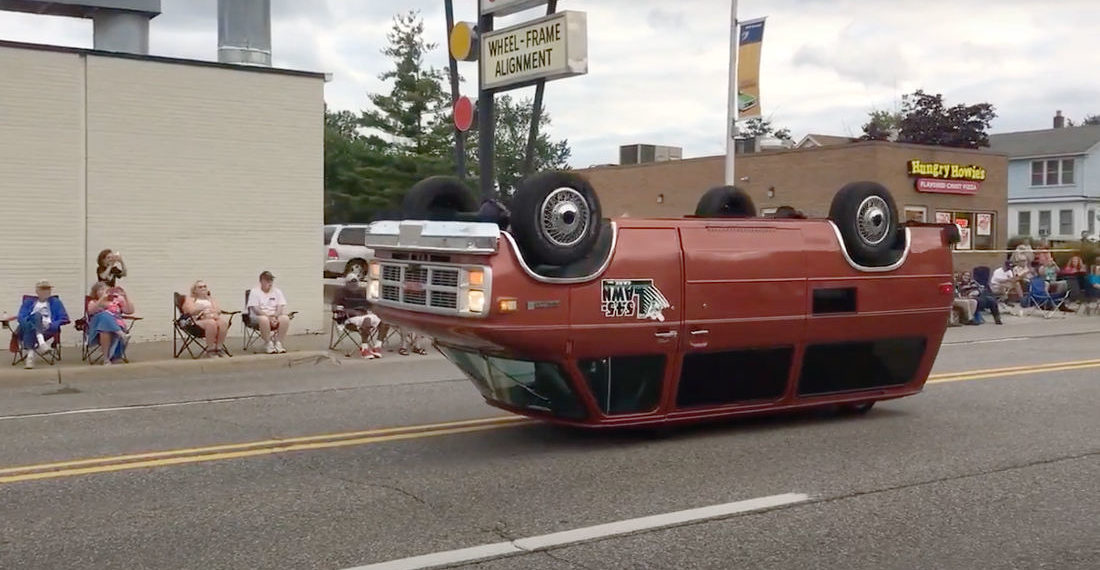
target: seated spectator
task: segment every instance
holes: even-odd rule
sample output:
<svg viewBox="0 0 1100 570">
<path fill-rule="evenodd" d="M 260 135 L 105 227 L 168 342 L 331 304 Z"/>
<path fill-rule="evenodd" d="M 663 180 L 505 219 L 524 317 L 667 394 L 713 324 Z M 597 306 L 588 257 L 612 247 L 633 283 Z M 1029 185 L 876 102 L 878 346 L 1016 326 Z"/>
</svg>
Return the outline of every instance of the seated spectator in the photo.
<svg viewBox="0 0 1100 570">
<path fill-rule="evenodd" d="M 1048 291 L 1054 295 L 1060 295 L 1066 293 L 1068 289 L 1068 285 L 1066 281 L 1059 278 L 1060 269 L 1056 262 L 1048 254 L 1038 266 L 1038 274 L 1044 278 L 1048 285 Z"/>
<path fill-rule="evenodd" d="M 89 346 L 97 342 L 104 354 L 103 363 L 107 365 L 120 362 L 124 354 L 126 341 L 125 322 L 121 316 L 134 313 L 134 307 L 124 289 L 118 286 L 112 287 L 101 281 L 94 284 L 89 295 L 91 297 L 86 308 L 89 322 L 87 332 Z"/>
<path fill-rule="evenodd" d="M 970 272 L 963 272 L 961 277 L 956 284 L 956 290 L 960 297 L 966 299 L 974 299 L 977 303 L 974 313 L 974 319 L 980 325 L 983 321 L 981 315 L 981 311 L 988 309 L 993 316 L 996 324 L 1001 325 L 1002 324 L 998 302 L 988 290 L 972 278 Z"/>
<path fill-rule="evenodd" d="M 191 316 L 195 324 L 201 327 L 205 331 L 206 353 L 204 357 L 216 356 L 221 357 L 225 356 L 221 349 L 228 333 L 229 321 L 221 312 L 220 306 L 212 295 L 207 284 L 202 280 L 194 282 L 190 290 L 190 294 L 185 299 L 182 305 L 182 311 Z"/>
<path fill-rule="evenodd" d="M 281 353 L 287 352 L 282 342 L 286 337 L 289 331 L 290 319 L 286 312 L 287 301 L 282 291 L 278 288 L 273 286 L 274 276 L 270 271 L 263 271 L 259 278 L 259 285 L 250 291 L 246 309 L 258 326 L 268 354 Z"/>
<path fill-rule="evenodd" d="M 104 249 L 97 255 L 97 279 L 105 283 L 110 287 L 116 287 L 119 279 L 127 275 L 126 267 L 119 252 L 109 249 Z"/>
<path fill-rule="evenodd" d="M 1003 266 L 994 270 L 990 278 L 990 283 L 991 293 L 996 297 L 1003 298 L 1007 301 L 1019 301 L 1023 296 L 1023 289 L 1020 282 L 1013 273 L 1011 263 L 1006 261 Z"/>
<path fill-rule="evenodd" d="M 47 345 L 50 339 L 59 334 L 61 326 L 70 322 L 66 309 L 58 297 L 52 293 L 52 284 L 45 279 L 35 284 L 36 295 L 25 295 L 17 317 L 18 323 L 15 332 L 25 356 L 25 368 L 34 368 L 35 348 Z"/>
<path fill-rule="evenodd" d="M 1061 274 L 1064 279 L 1071 280 L 1076 280 L 1081 291 L 1086 291 L 1088 288 L 1088 280 L 1089 272 L 1083 262 L 1082 258 L 1078 255 L 1074 255 L 1061 270 Z"/>
<path fill-rule="evenodd" d="M 1091 294 L 1094 298 L 1100 296 L 1100 264 L 1098 264 L 1093 266 L 1093 272 L 1088 277 L 1087 286 L 1089 287 L 1085 290 L 1091 290 Z"/>
<path fill-rule="evenodd" d="M 368 359 L 381 358 L 382 354 L 377 346 L 370 346 L 369 340 L 371 332 L 379 326 L 380 320 L 371 310 L 371 304 L 367 298 L 366 290 L 361 286 L 358 275 L 353 272 L 347 275 L 343 286 L 334 293 L 333 304 L 334 309 L 342 310 L 347 317 L 344 323 L 353 325 L 359 333 L 361 340 L 361 355 Z"/>
</svg>

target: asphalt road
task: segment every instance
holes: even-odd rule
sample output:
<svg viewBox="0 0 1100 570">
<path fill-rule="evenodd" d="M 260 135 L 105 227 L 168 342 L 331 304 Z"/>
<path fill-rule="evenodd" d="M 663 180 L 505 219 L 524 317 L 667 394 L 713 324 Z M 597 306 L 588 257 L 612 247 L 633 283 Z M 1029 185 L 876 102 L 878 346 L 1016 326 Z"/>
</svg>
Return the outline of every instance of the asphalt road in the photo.
<svg viewBox="0 0 1100 570">
<path fill-rule="evenodd" d="M 219 378 L 100 381 L 71 385 L 0 387 L 0 568 L 301 568 L 338 569 L 543 535 L 665 513 L 788 493 L 805 494 L 805 500 L 790 505 L 468 564 L 463 568 L 1097 568 L 1100 561 L 1100 367 L 1060 369 L 930 384 L 920 396 L 880 403 L 866 417 L 813 413 L 724 422 L 658 434 L 585 432 L 526 422 L 441 424 L 504 415 L 482 403 L 475 389 L 437 357 L 408 367 L 388 361 L 344 369 L 298 369 L 265 375 L 240 374 Z M 969 339 L 952 328 L 934 374 L 1097 359 L 1100 332 L 1022 339 L 1010 330 L 989 338 Z M 385 427 L 427 425 L 415 432 L 378 431 Z M 169 452 L 124 459 L 99 458 L 151 452 Z M 65 465 L 20 469 L 49 462 Z"/>
</svg>

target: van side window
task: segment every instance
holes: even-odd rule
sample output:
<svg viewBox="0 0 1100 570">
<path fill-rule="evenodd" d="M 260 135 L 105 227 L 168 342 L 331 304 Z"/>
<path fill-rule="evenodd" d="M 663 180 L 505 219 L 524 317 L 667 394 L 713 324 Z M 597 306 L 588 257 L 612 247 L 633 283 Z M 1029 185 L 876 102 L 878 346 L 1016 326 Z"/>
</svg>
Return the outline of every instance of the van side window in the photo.
<svg viewBox="0 0 1100 570">
<path fill-rule="evenodd" d="M 654 410 L 658 405 L 665 371 L 666 359 L 665 355 L 644 355 L 639 356 L 611 357 L 578 361 L 578 366 L 588 382 L 598 408 L 606 415 L 649 412 Z"/>
<path fill-rule="evenodd" d="M 324 240 L 323 244 L 327 246 L 331 244 L 332 237 L 335 232 L 336 228 L 332 227 L 325 227 L 324 230 Z"/>
<path fill-rule="evenodd" d="M 755 349 L 746 349 L 709 353 L 694 353 L 685 355 L 676 398 L 676 406 L 682 408 L 697 406 L 730 404 L 740 402 L 774 400 L 779 398 L 786 392 L 794 348 L 790 346 Z"/>
<path fill-rule="evenodd" d="M 342 245 L 365 246 L 365 228 L 343 228 L 340 233 L 336 242 Z"/>
</svg>

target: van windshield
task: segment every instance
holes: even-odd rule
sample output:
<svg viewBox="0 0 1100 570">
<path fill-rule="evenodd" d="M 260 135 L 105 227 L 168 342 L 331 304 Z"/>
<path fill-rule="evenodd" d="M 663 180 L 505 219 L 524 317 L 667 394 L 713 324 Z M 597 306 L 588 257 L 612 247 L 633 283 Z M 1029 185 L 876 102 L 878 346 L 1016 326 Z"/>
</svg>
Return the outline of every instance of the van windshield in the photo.
<svg viewBox="0 0 1100 570">
<path fill-rule="evenodd" d="M 557 363 L 509 359 L 485 355 L 471 351 L 444 346 L 439 346 L 444 355 L 468 376 L 485 398 L 501 402 L 508 405 L 550 413 L 557 416 L 574 419 L 583 419 L 587 414 L 571 386 L 565 373 Z"/>
</svg>

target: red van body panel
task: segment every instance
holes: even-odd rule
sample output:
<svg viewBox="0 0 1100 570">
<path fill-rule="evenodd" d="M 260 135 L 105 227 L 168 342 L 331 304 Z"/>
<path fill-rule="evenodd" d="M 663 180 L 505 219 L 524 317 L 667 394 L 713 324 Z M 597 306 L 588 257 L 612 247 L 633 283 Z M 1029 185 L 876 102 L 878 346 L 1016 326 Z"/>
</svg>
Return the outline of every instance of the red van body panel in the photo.
<svg viewBox="0 0 1100 570">
<path fill-rule="evenodd" d="M 860 403 L 912 395 L 922 390 L 942 341 L 952 301 L 950 252 L 942 227 L 904 226 L 909 248 L 895 268 L 859 268 L 848 259 L 835 225 L 823 219 L 686 219 L 617 219 L 611 256 L 600 274 L 581 280 L 543 279 L 527 268 L 511 237 L 502 232 L 494 253 L 442 255 L 446 261 L 406 261 L 417 255 L 399 246 L 375 245 L 373 264 L 434 264 L 441 267 L 482 266 L 490 281 L 487 315 L 477 317 L 434 314 L 381 299 L 374 308 L 383 321 L 425 333 L 477 383 L 488 403 L 516 413 L 572 425 L 605 426 L 671 423 L 843 403 Z M 493 366 L 521 370 L 515 362 L 535 362 L 533 371 L 495 383 Z M 538 386 L 555 386 L 562 399 L 575 398 L 560 414 Z M 520 405 L 491 396 L 509 389 L 538 405 Z M 515 311 L 503 312 L 501 304 L 514 301 Z M 461 363 L 484 358 L 486 366 Z"/>
</svg>

